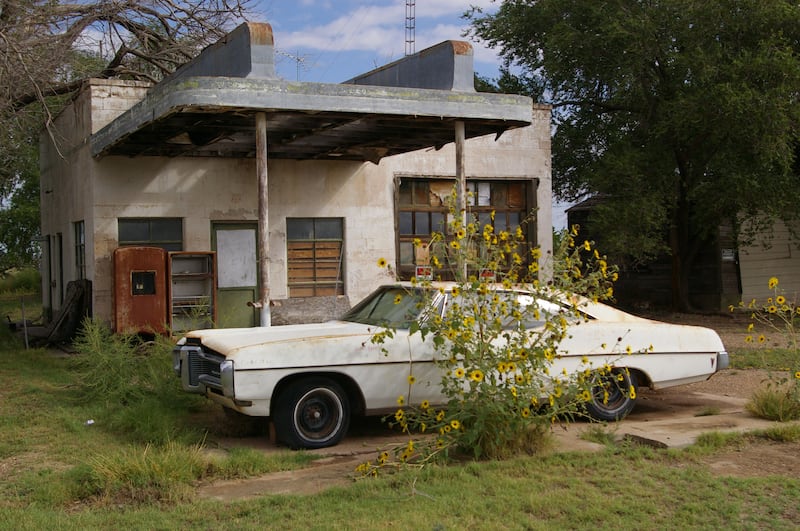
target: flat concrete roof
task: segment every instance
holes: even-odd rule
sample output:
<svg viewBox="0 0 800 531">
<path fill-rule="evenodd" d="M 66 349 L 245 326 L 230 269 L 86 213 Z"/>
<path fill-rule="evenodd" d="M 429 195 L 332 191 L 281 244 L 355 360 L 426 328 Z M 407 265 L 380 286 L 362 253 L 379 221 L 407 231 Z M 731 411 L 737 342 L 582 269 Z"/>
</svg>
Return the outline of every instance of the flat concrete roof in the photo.
<svg viewBox="0 0 800 531">
<path fill-rule="evenodd" d="M 438 148 L 454 141 L 456 121 L 464 122 L 466 138 L 494 134 L 532 123 L 533 101 L 525 96 L 474 92 L 471 48 L 468 42 L 447 41 L 353 79 L 344 84 L 290 82 L 274 76 L 272 30 L 268 24 L 245 23 L 168 78 L 150 89 L 145 98 L 90 138 L 93 157 L 105 155 L 255 157 L 255 114 L 265 112 L 267 120 L 268 158 L 378 161 L 383 157 L 430 147 Z"/>
<path fill-rule="evenodd" d="M 211 77 L 195 77 L 159 84 L 139 103 L 93 136 L 91 140 L 93 155 L 206 156 L 249 157 L 255 154 L 255 112 L 267 113 L 268 153 L 269 158 L 367 160 L 377 161 L 382 157 L 429 147 L 440 147 L 454 140 L 454 121 L 463 120 L 467 139 L 531 124 L 533 108 L 530 98 L 522 96 L 374 86 L 286 82 L 278 80 Z"/>
</svg>

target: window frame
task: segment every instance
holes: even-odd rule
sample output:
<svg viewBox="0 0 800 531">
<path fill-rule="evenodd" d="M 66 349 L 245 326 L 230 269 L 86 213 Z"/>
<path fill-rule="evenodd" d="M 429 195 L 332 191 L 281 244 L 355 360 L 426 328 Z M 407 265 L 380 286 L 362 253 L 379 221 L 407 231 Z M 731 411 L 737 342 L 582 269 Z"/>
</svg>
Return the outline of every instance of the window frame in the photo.
<svg viewBox="0 0 800 531">
<path fill-rule="evenodd" d="M 402 175 L 395 178 L 395 222 L 396 254 L 397 272 L 401 280 L 408 280 L 416 274 L 416 263 L 413 241 L 418 240 L 425 244 L 430 241 L 432 232 L 436 231 L 433 219 L 443 216 L 444 230 L 440 230 L 448 242 L 453 238 L 446 226 L 449 218 L 448 207 L 445 203 L 443 192 L 445 187 L 453 188 L 456 183 L 455 177 L 441 176 L 414 176 Z M 536 192 L 539 182 L 536 178 L 473 177 L 467 179 L 466 185 L 468 197 L 467 214 L 481 218 L 481 224 L 491 223 L 496 230 L 514 230 L 517 225 L 521 226 L 525 234 L 525 245 L 530 248 L 535 247 L 537 232 L 536 218 L 531 218 L 531 213 L 536 211 Z M 495 190 L 505 186 L 504 198 L 506 202 L 503 206 L 495 204 Z M 428 217 L 428 233 L 419 230 L 418 217 Z M 487 203 L 478 192 L 481 187 L 488 187 L 490 193 Z M 442 270 L 442 280 L 452 280 L 452 275 Z M 513 194 L 508 193 L 511 185 L 523 187 Z M 441 204 L 431 204 L 434 195 L 441 199 Z M 516 207 L 510 198 L 512 194 L 516 201 L 521 199 L 521 204 Z M 438 188 L 438 192 L 431 192 L 432 182 Z M 411 184 L 410 190 L 403 190 L 404 183 Z M 424 188 L 419 186 L 420 183 L 427 183 L 427 194 Z M 493 221 L 489 220 L 493 211 L 495 217 Z M 527 262 L 529 253 L 525 252 L 525 259 Z M 403 202 L 409 198 L 411 202 Z"/>
<path fill-rule="evenodd" d="M 129 218 L 117 218 L 118 238 L 118 243 L 120 247 L 138 246 L 159 247 L 167 251 L 184 251 L 184 222 L 183 218 L 175 217 L 133 217 Z M 123 239 L 122 235 L 124 231 L 122 225 L 126 223 L 135 224 L 147 224 L 146 231 L 148 236 L 144 239 Z M 171 230 L 179 232 L 181 238 L 177 239 L 170 239 L 157 236 L 159 228 L 153 225 L 157 223 L 176 223 L 176 226 L 171 227 Z"/>
<path fill-rule="evenodd" d="M 86 255 L 85 226 L 85 220 L 81 220 L 73 223 L 74 248 L 75 256 L 75 264 L 78 280 L 86 279 Z"/>
<path fill-rule="evenodd" d="M 346 295 L 345 276 L 345 217 L 286 217 L 287 289 L 289 298 L 306 298 Z M 292 223 L 307 223 L 311 223 L 312 232 L 308 238 L 292 237 L 293 230 Z M 337 222 L 336 235 L 318 236 L 321 223 Z M 331 271 L 331 264 L 336 264 L 336 279 L 323 275 L 326 270 Z M 311 275 L 304 280 L 300 280 L 292 274 L 298 271 L 305 271 Z M 310 258 L 291 258 L 293 253 L 310 253 Z M 330 244 L 338 244 L 336 260 L 330 258 L 330 252 L 335 248 Z"/>
</svg>

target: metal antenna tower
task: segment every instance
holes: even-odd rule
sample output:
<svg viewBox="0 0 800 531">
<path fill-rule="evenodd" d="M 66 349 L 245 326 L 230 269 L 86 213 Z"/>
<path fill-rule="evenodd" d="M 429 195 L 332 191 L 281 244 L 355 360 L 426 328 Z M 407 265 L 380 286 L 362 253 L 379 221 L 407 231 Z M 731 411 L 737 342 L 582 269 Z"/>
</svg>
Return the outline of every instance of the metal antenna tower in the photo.
<svg viewBox="0 0 800 531">
<path fill-rule="evenodd" d="M 415 52 L 415 8 L 416 0 L 406 0 L 405 34 L 405 56 L 413 55 Z"/>
</svg>

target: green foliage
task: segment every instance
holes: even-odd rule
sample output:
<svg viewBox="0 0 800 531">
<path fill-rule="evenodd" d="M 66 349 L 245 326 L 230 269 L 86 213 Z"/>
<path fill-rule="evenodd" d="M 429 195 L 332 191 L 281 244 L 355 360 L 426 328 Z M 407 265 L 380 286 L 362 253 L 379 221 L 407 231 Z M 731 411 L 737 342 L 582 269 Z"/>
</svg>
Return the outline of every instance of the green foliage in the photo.
<svg viewBox="0 0 800 531">
<path fill-rule="evenodd" d="M 7 294 L 31 294 L 40 292 L 41 288 L 41 277 L 39 271 L 32 267 L 26 267 L 9 273 L 4 276 L 0 276 L 0 295 Z"/>
<path fill-rule="evenodd" d="M 434 234 L 430 245 L 414 242 L 432 257 L 434 277 L 449 273 L 457 281 L 448 289 L 451 297 L 442 314 L 412 324 L 410 329 L 432 342 L 435 350 L 434 359 L 444 375 L 440 384 L 448 404 L 439 410 L 425 401 L 418 405 L 413 402 L 416 375 L 409 376 L 410 395 L 398 397 L 400 408 L 390 420 L 405 432 L 436 433 L 434 440 L 410 442 L 391 456 L 388 451 L 380 455 L 376 463 L 364 463 L 358 470 L 367 475 L 396 462 L 422 464 L 451 456 L 451 450 L 478 458 L 503 458 L 522 453 L 531 454 L 541 450 L 551 425 L 579 415 L 583 404 L 591 399 L 596 377 L 610 374 L 611 366 L 593 367 L 587 358 L 582 359 L 577 373 L 551 371 L 568 326 L 582 321 L 580 296 L 596 300 L 612 296 L 616 272 L 588 241 L 576 246 L 577 228 L 564 237 L 554 256 L 542 257 L 540 249 L 527 249 L 523 228 L 503 230 L 459 216 L 452 206 L 447 234 Z M 447 288 L 433 284 L 430 279 L 412 279 L 412 284 L 425 288 L 423 308 L 436 307 L 435 300 Z M 374 336 L 373 341 L 380 344 L 395 332 L 390 328 Z M 519 297 L 511 293 L 512 286 L 525 291 L 529 296 Z M 539 281 L 540 266 L 546 269 L 549 281 Z M 565 305 L 563 301 L 574 301 L 575 306 Z"/>
<path fill-rule="evenodd" d="M 717 228 L 734 220 L 774 219 L 797 220 L 800 186 L 795 166 L 800 110 L 797 97 L 800 84 L 800 7 L 796 2 L 751 0 L 628 2 L 597 2 L 593 0 L 505 0 L 495 13 L 471 12 L 472 34 L 497 47 L 507 64 L 522 68 L 523 75 L 535 79 L 554 108 L 553 171 L 554 192 L 561 198 L 573 201 L 591 193 L 604 199 L 590 221 L 598 244 L 611 255 L 647 259 L 661 253 L 666 244 L 674 257 L 673 281 L 682 287 L 675 294 L 678 306 L 688 306 L 688 273 L 700 242 L 715 236 Z M 742 224 L 751 231 L 740 235 L 744 241 L 764 224 Z"/>
</svg>

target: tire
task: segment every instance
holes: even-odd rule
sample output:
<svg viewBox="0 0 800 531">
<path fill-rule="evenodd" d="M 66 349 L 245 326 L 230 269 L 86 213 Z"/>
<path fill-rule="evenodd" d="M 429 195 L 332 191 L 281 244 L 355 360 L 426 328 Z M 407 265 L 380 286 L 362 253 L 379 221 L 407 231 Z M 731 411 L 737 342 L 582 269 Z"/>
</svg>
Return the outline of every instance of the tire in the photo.
<svg viewBox="0 0 800 531">
<path fill-rule="evenodd" d="M 611 375 L 596 375 L 596 384 L 591 388 L 592 399 L 584 405 L 588 416 L 595 420 L 612 422 L 624 419 L 634 407 L 636 402 L 637 381 L 635 375 L 626 369 L 613 369 Z M 632 399 L 629 391 L 632 387 L 634 391 Z"/>
<path fill-rule="evenodd" d="M 277 438 L 293 449 L 312 449 L 333 446 L 339 443 L 348 430 L 350 419 L 350 406 L 349 401 L 341 386 L 332 380 L 325 378 L 311 378 L 294 382 L 277 397 L 273 415 Z"/>
</svg>

